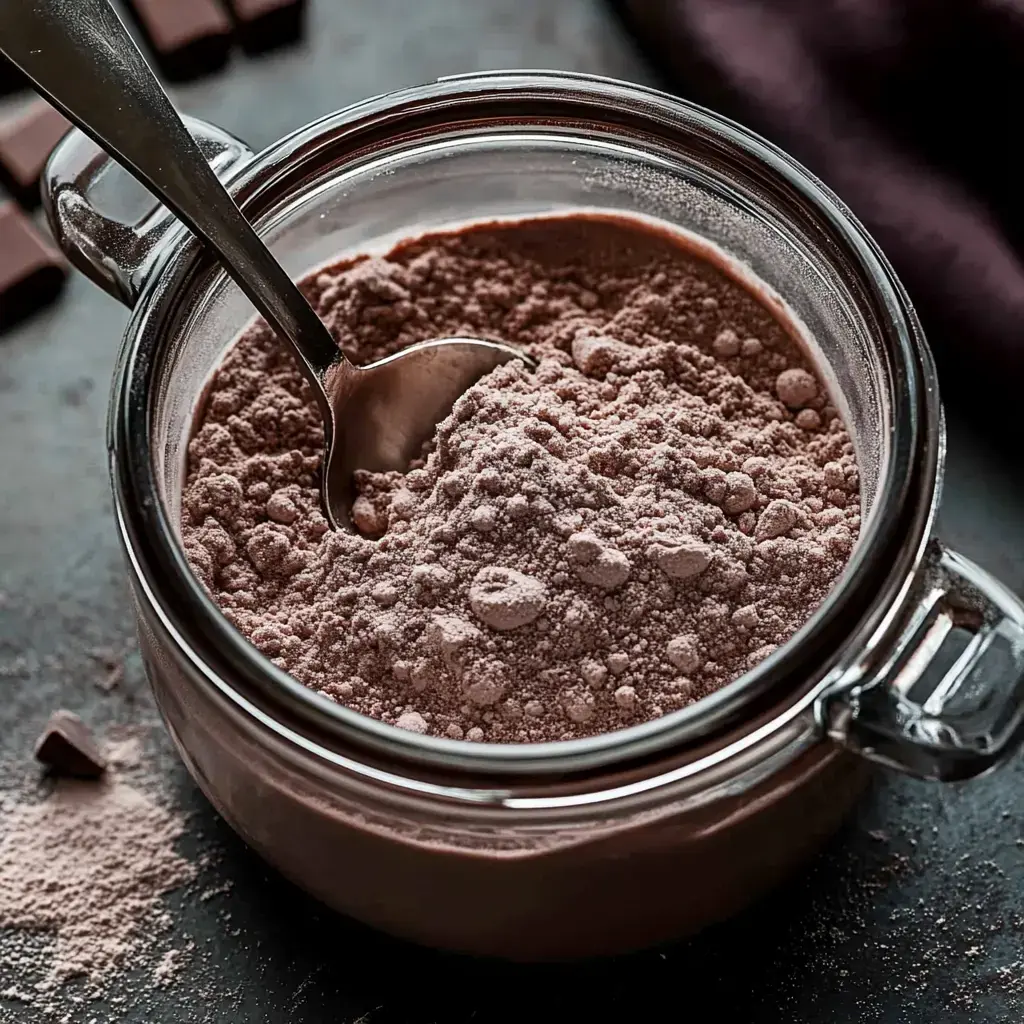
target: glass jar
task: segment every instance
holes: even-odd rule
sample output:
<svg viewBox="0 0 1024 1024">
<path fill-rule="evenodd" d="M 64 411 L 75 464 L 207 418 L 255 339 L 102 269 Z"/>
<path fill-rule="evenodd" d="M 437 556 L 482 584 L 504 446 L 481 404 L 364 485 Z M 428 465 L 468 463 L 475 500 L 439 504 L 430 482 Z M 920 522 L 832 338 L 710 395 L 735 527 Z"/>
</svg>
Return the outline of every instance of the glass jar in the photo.
<svg viewBox="0 0 1024 1024">
<path fill-rule="evenodd" d="M 188 768 L 217 809 L 269 862 L 326 903 L 380 928 L 433 946 L 524 959 L 562 958 L 621 951 L 692 932 L 739 909 L 796 867 L 833 831 L 856 797 L 869 759 L 938 779 L 961 779 L 987 769 L 1016 746 L 1024 719 L 1024 606 L 993 578 L 932 538 L 943 456 L 943 425 L 932 362 L 910 303 L 883 256 L 838 199 L 786 155 L 737 125 L 665 94 L 605 79 L 552 73 L 504 72 L 458 77 L 366 101 L 300 129 L 257 155 L 218 128 L 192 121 L 191 128 L 229 189 L 285 267 L 298 277 L 345 252 L 383 250 L 399 238 L 468 221 L 587 208 L 657 218 L 710 240 L 777 292 L 808 328 L 855 440 L 861 467 L 863 526 L 858 546 L 834 591 L 792 640 L 720 692 L 658 720 L 589 739 L 532 745 L 476 744 L 413 734 L 358 715 L 307 689 L 276 668 L 232 628 L 190 571 L 179 540 L 180 495 L 193 412 L 208 376 L 252 312 L 245 299 L 193 237 L 75 132 L 57 149 L 43 191 L 55 237 L 78 267 L 133 309 L 116 371 L 109 417 L 110 462 L 117 520 L 127 559 L 145 663 L 161 712 Z"/>
</svg>

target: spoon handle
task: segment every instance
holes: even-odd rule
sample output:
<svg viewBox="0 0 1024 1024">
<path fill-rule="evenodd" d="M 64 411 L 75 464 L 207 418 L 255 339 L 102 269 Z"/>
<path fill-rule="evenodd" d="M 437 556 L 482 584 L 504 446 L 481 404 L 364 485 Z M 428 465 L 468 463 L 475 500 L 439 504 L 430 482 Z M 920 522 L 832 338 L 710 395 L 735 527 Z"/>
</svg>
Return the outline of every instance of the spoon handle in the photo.
<svg viewBox="0 0 1024 1024">
<path fill-rule="evenodd" d="M 281 339 L 293 343 L 305 371 L 321 385 L 328 368 L 344 359 L 330 334 L 291 279 L 265 246 L 217 178 L 175 110 L 159 81 L 107 0 L 0 0 L 0 50 L 71 120 L 155 194 L 194 233 L 216 251 L 226 269 Z"/>
</svg>

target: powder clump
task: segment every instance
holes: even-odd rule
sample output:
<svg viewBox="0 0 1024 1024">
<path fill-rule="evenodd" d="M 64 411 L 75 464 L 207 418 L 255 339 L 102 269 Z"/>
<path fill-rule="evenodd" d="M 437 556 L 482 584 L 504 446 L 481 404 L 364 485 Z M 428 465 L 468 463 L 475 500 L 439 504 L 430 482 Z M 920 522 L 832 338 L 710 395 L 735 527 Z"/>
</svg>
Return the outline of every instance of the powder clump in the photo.
<svg viewBox="0 0 1024 1024">
<path fill-rule="evenodd" d="M 308 686 L 354 709 L 412 732 L 472 741 L 537 742 L 580 737 L 643 722 L 685 706 L 730 682 L 789 638 L 820 603 L 845 565 L 860 530 L 859 478 L 852 442 L 815 370 L 787 328 L 752 293 L 673 236 L 624 218 L 581 215 L 482 225 L 404 242 L 385 256 L 344 261 L 307 279 L 304 289 L 350 358 L 365 363 L 427 338 L 466 335 L 519 345 L 537 361 L 533 372 L 512 361 L 463 394 L 408 473 L 357 473 L 353 520 L 361 533 L 330 532 L 319 507 L 317 483 L 322 437 L 317 411 L 288 353 L 259 322 L 246 331 L 212 378 L 190 447 L 181 529 L 191 566 L 231 621 L 273 662 Z"/>
<path fill-rule="evenodd" d="M 543 610 L 546 602 L 546 588 L 542 582 L 514 569 L 497 566 L 486 566 L 477 573 L 468 591 L 469 605 L 476 616 L 486 624 L 497 630 L 511 630 L 528 624 L 537 619 Z"/>
</svg>

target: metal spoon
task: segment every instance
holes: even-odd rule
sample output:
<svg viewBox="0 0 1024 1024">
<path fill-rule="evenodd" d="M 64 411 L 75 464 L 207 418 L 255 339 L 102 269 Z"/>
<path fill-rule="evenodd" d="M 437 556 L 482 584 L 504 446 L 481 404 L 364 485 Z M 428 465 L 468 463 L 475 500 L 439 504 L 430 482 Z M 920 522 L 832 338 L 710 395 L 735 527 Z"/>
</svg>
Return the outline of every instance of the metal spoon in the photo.
<svg viewBox="0 0 1024 1024">
<path fill-rule="evenodd" d="M 349 526 L 353 470 L 404 469 L 463 392 L 493 368 L 523 354 L 500 344 L 466 338 L 449 338 L 422 343 L 365 367 L 354 367 L 343 355 L 323 323 L 247 221 L 210 167 L 108 0 L 27 0 L 0 3 L 0 49 L 61 111 L 146 186 L 217 255 L 227 271 L 278 335 L 290 344 L 318 402 L 324 425 L 325 445 L 321 487 L 322 502 L 331 527 Z"/>
</svg>

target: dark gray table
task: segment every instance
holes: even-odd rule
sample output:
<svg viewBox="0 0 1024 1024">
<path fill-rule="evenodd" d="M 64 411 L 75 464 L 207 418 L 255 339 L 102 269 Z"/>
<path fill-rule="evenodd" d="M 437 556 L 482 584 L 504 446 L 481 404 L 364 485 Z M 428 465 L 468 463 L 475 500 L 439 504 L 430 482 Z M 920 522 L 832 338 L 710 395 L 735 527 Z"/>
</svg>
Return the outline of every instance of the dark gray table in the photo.
<svg viewBox="0 0 1024 1024">
<path fill-rule="evenodd" d="M 123 648 L 132 631 L 110 513 L 103 441 L 107 386 L 126 313 L 83 279 L 74 279 L 62 301 L 0 340 L 0 589 L 8 597 L 0 612 L 0 783 L 24 776 L 30 747 L 49 711 L 59 704 L 77 710 L 101 730 L 116 724 L 152 725 L 148 753 L 191 818 L 186 850 L 212 856 L 196 887 L 176 897 L 174 944 L 195 941 L 193 961 L 177 985 L 139 997 L 147 977 L 129 979 L 129 1008 L 94 1005 L 70 1020 L 336 1022 L 377 1024 L 593 1020 L 633 1021 L 710 1014 L 748 1022 L 1020 1022 L 1024 1017 L 1024 841 L 1020 816 L 1024 758 L 968 785 L 945 788 L 881 775 L 848 826 L 803 876 L 738 919 L 689 942 L 603 964 L 556 967 L 513 967 L 436 954 L 386 938 L 322 909 L 271 873 L 223 824 L 194 788 L 161 731 L 136 656 L 128 657 L 125 682 L 108 696 L 97 690 L 89 648 Z M 257 59 L 236 56 L 224 72 L 176 91 L 180 107 L 229 128 L 259 148 L 306 120 L 362 97 L 453 72 L 496 67 L 555 67 L 650 81 L 649 73 L 597 0 L 312 0 L 312 18 L 305 47 Z M 951 410 L 949 468 L 941 528 L 950 542 L 1024 592 L 1024 493 L 1017 460 L 1000 455 L 971 429 L 968 406 Z M 35 1011 L 0 1000 L 0 1021 L 42 1021 Z M 231 890 L 206 901 L 196 896 L 227 881 Z"/>
</svg>

